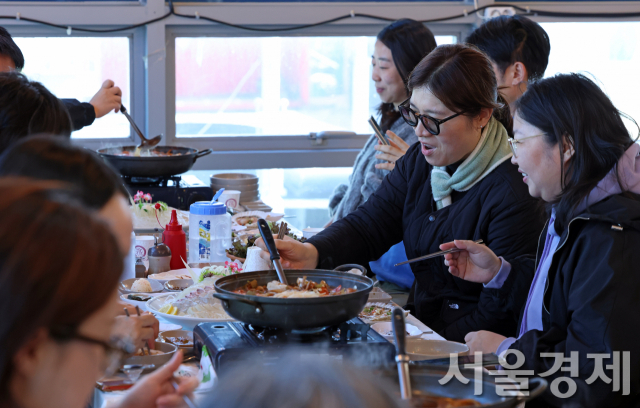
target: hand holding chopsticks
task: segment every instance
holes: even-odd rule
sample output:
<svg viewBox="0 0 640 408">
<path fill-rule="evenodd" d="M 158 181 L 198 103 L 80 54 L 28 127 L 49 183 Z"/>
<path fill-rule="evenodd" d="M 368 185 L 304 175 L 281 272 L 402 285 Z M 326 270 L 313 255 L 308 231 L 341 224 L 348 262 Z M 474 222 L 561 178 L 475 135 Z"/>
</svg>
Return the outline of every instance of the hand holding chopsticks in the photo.
<svg viewBox="0 0 640 408">
<path fill-rule="evenodd" d="M 490 282 L 497 274 L 501 270 L 502 263 L 501 259 L 496 256 L 490 248 L 473 241 L 456 240 L 454 241 L 440 245 L 440 248 L 448 252 L 444 255 L 445 259 L 445 265 L 447 265 L 450 273 L 457 277 L 468 281 L 486 284 Z"/>
<path fill-rule="evenodd" d="M 170 407 L 174 407 L 187 405 L 190 408 L 196 407 L 190 394 L 199 384 L 197 377 L 182 377 L 178 378 L 174 377 L 174 373 L 179 369 L 183 358 L 182 350 L 178 350 L 168 362 L 152 372 L 140 378 L 134 386 L 124 397 L 119 405 L 122 408 L 157 407 L 155 406 Z"/>
<path fill-rule="evenodd" d="M 134 351 L 141 347 L 144 355 L 149 354 L 150 347 L 154 347 L 154 341 L 158 334 L 159 330 L 159 322 L 151 313 L 141 313 L 141 311 L 133 306 L 128 305 L 124 307 L 124 314 L 128 317 L 121 324 L 122 326 L 118 329 L 118 333 L 117 337 L 121 338 L 126 344 L 127 350 Z M 134 350 L 129 350 L 132 346 Z"/>
</svg>

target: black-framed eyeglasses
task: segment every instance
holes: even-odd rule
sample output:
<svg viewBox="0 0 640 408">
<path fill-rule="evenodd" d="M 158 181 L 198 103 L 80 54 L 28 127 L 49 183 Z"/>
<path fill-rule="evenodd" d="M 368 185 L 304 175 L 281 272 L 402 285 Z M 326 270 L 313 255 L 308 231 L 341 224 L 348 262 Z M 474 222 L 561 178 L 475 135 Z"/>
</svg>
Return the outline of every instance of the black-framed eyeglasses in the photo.
<svg viewBox="0 0 640 408">
<path fill-rule="evenodd" d="M 438 135 L 440 132 L 440 125 L 464 113 L 463 111 L 442 119 L 437 119 L 427 115 L 418 114 L 407 105 L 410 99 L 407 99 L 398 106 L 398 109 L 402 117 L 407 124 L 413 127 L 417 126 L 420 120 L 427 131 L 433 135 Z"/>
<path fill-rule="evenodd" d="M 74 331 L 63 330 L 52 330 L 51 335 L 55 340 L 62 341 L 78 340 L 86 343 L 98 345 L 102 347 L 105 353 L 105 356 L 103 362 L 103 370 L 105 376 L 110 376 L 117 372 L 117 371 L 121 366 L 126 354 L 126 351 L 120 348 L 114 346 L 102 340 L 92 338 L 78 333 Z"/>
</svg>

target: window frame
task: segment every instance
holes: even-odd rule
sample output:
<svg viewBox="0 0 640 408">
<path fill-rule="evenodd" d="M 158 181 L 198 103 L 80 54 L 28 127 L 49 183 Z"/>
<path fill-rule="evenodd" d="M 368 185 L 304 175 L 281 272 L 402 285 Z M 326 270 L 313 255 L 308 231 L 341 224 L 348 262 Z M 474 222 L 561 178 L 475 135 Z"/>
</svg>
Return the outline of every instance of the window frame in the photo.
<svg viewBox="0 0 640 408">
<path fill-rule="evenodd" d="M 285 136 L 175 137 L 175 38 L 179 36 L 241 37 L 262 36 L 349 36 L 374 35 L 388 23 L 358 18 L 293 32 L 261 33 L 247 31 L 195 19 L 186 19 L 173 16 L 165 20 L 124 32 L 103 34 L 72 32 L 72 36 L 127 36 L 131 39 L 130 56 L 131 113 L 141 130 L 151 136 L 159 134 L 166 135 L 161 143 L 167 145 L 177 144 L 199 149 L 214 148 L 214 153 L 197 161 L 193 169 L 214 169 L 326 167 L 341 167 L 350 166 L 370 134 L 328 138 L 320 145 L 313 144 L 308 135 Z M 291 24 L 309 24 L 353 12 L 399 18 L 410 16 L 415 19 L 433 19 L 466 13 L 466 17 L 456 20 L 427 24 L 435 35 L 454 35 L 460 40 L 483 21 L 474 11 L 472 2 L 363 2 L 245 3 L 174 3 L 177 12 L 188 15 L 198 14 L 228 22 L 256 27 L 283 28 Z M 164 0 L 143 0 L 122 2 L 40 2 L 0 1 L 4 15 L 16 15 L 80 27 L 100 29 L 122 27 L 161 16 L 170 10 Z M 518 1 L 518 5 L 554 11 L 607 12 L 636 12 L 635 2 L 620 1 L 552 2 L 524 2 Z M 67 36 L 66 30 L 42 26 L 20 20 L 3 20 L 0 24 L 17 36 Z M 110 144 L 131 144 L 139 142 L 132 131 L 129 138 L 97 139 L 73 139 L 74 143 L 94 149 Z M 532 16 L 536 22 L 561 22 L 620 21 L 615 19 L 589 18 L 571 19 Z M 478 0 L 478 7 L 492 3 L 487 0 Z M 630 18 L 626 21 L 640 21 L 640 18 Z M 251 151 L 243 147 L 250 144 Z"/>
<path fill-rule="evenodd" d="M 169 145 L 185 145 L 199 149 L 214 148 L 214 154 L 201 158 L 202 165 L 222 165 L 226 168 L 244 168 L 247 162 L 258 168 L 273 167 L 274 159 L 278 160 L 278 166 L 287 168 L 310 167 L 342 167 L 352 165 L 355 156 L 362 148 L 371 135 L 370 133 L 351 136 L 335 136 L 325 137 L 319 144 L 307 134 L 288 135 L 240 136 L 185 137 L 176 137 L 175 106 L 176 93 L 175 58 L 175 40 L 179 37 L 205 37 L 210 38 L 233 37 L 256 37 L 255 33 L 243 31 L 239 33 L 236 29 L 225 27 L 172 26 L 167 29 L 167 101 L 175 101 L 166 107 L 166 140 Z M 344 36 L 375 36 L 386 24 L 362 24 L 358 25 L 341 25 L 337 27 L 319 28 L 304 31 L 304 35 L 329 37 Z M 439 26 L 432 29 L 435 35 L 451 35 L 460 39 L 465 26 Z M 280 37 L 300 37 L 300 33 L 291 32 L 275 34 Z M 247 152 L 246 145 L 252 146 Z M 265 155 L 274 155 L 273 159 Z"/>
<path fill-rule="evenodd" d="M 145 132 L 146 126 L 144 76 L 145 76 L 143 63 L 136 61 L 135 55 L 140 55 L 144 47 L 144 28 L 139 28 L 116 33 L 105 34 L 89 33 L 81 33 L 73 37 L 124 37 L 129 39 L 129 76 L 131 95 L 129 95 L 130 103 L 129 112 L 143 132 Z M 50 27 L 34 26 L 4 25 L 13 37 L 69 37 L 63 30 Z M 128 137 L 108 138 L 85 138 L 71 139 L 75 143 L 95 150 L 109 144 L 125 145 L 134 143 L 134 133 L 132 128 Z M 95 93 L 99 88 L 100 84 L 95 84 Z"/>
</svg>

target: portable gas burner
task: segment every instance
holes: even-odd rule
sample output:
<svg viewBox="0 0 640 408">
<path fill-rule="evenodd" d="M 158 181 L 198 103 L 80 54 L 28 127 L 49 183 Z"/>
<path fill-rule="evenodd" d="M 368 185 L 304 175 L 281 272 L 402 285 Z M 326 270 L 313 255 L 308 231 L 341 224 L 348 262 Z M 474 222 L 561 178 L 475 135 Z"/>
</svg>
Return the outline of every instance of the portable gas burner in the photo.
<svg viewBox="0 0 640 408">
<path fill-rule="evenodd" d="M 288 360 L 294 359 L 311 360 L 319 358 L 328 358 L 338 360 L 347 360 L 356 365 L 371 367 L 380 367 L 393 364 L 395 356 L 395 347 L 357 317 L 334 327 L 300 331 L 292 331 L 258 328 L 239 322 L 201 323 L 194 330 L 194 340 L 196 352 L 200 356 L 203 345 L 207 347 L 216 373 L 220 376 L 237 363 L 249 361 L 253 364 L 271 364 L 284 357 Z"/>
<path fill-rule="evenodd" d="M 204 184 L 196 177 L 192 175 L 184 175 L 180 176 L 156 177 L 134 177 L 122 176 L 125 186 L 131 195 L 135 195 L 139 191 L 151 194 L 154 202 L 162 201 L 171 207 L 176 208 L 180 210 L 189 211 L 189 206 L 196 201 L 210 201 L 213 197 L 213 191 L 210 186 Z"/>
</svg>

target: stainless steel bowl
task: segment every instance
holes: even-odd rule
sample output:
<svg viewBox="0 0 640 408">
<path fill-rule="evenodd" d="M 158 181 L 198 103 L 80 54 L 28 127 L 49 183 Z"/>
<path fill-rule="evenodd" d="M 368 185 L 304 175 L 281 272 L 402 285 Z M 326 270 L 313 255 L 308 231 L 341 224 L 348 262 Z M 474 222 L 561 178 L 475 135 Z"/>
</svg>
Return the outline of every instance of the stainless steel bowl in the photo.
<svg viewBox="0 0 640 408">
<path fill-rule="evenodd" d="M 154 365 L 154 370 L 164 365 L 172 358 L 174 354 L 178 349 L 178 347 L 172 344 L 158 341 L 155 344 L 155 350 L 162 351 L 163 354 L 152 355 L 136 356 L 132 356 L 128 358 L 124 361 L 123 365 Z"/>
<path fill-rule="evenodd" d="M 175 292 L 179 292 L 193 285 L 194 283 L 192 279 L 171 279 L 173 280 L 169 280 L 164 283 L 164 288 L 169 291 Z"/>
</svg>

